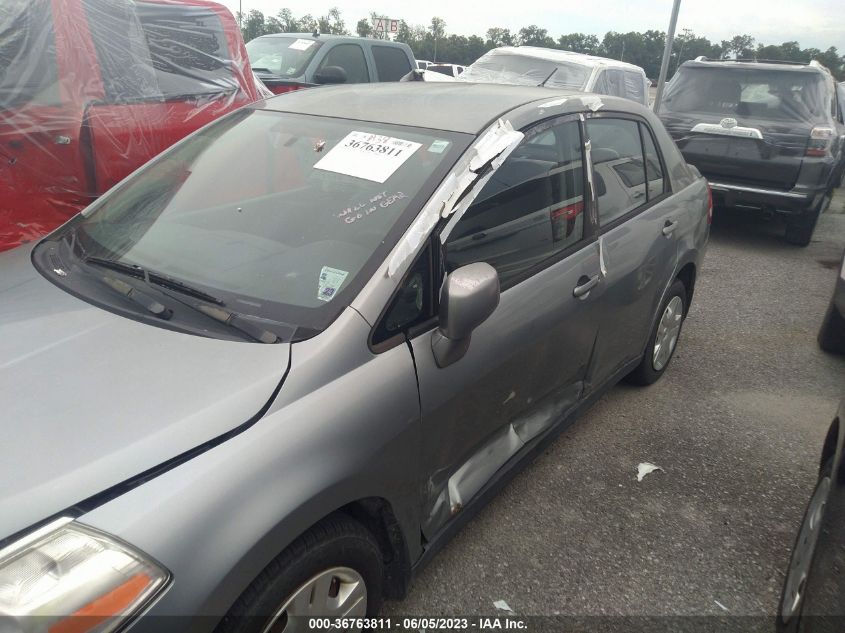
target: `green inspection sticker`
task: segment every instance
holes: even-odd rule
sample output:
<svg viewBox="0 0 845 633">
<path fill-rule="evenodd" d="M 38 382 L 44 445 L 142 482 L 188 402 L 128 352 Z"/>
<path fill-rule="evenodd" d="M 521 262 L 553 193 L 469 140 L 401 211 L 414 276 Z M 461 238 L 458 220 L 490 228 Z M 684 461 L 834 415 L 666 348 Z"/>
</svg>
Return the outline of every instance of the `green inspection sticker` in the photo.
<svg viewBox="0 0 845 633">
<path fill-rule="evenodd" d="M 436 140 L 429 146 L 428 151 L 434 153 L 443 153 L 446 149 L 449 146 L 450 142 L 446 140 Z"/>
</svg>

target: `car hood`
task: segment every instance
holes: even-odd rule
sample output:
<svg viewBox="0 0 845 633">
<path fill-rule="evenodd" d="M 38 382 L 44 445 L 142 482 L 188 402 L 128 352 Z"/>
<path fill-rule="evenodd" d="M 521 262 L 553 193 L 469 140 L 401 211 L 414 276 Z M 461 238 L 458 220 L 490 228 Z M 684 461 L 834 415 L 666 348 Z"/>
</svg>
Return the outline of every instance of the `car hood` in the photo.
<svg viewBox="0 0 845 633">
<path fill-rule="evenodd" d="M 42 277 L 31 264 L 28 247 L 0 254 L 0 425 L 2 457 L 0 464 L 0 540 L 234 429 L 255 417 L 270 399 L 286 373 L 290 360 L 289 343 L 268 345 L 217 340 L 162 329 L 118 316 L 71 296 Z"/>
</svg>

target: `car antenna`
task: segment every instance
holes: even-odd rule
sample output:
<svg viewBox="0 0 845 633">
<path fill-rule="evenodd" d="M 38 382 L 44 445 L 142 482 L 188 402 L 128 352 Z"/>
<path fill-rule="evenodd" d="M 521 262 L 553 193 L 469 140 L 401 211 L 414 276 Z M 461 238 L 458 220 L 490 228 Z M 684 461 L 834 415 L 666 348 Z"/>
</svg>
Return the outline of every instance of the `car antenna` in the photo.
<svg viewBox="0 0 845 633">
<path fill-rule="evenodd" d="M 550 78 L 557 72 L 558 68 L 559 67 L 555 67 L 551 73 L 537 86 L 539 87 L 543 87 Z"/>
</svg>

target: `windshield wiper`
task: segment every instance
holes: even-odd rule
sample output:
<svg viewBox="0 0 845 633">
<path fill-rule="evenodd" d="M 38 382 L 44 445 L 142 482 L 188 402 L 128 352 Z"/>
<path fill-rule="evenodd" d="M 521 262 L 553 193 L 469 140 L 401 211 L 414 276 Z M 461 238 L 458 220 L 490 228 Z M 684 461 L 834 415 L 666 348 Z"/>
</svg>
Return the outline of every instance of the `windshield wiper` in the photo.
<svg viewBox="0 0 845 633">
<path fill-rule="evenodd" d="M 277 335 L 255 324 L 237 313 L 218 307 L 224 305 L 223 301 L 185 283 L 145 269 L 139 266 L 116 260 L 94 257 L 87 257 L 84 262 L 122 272 L 134 278 L 146 281 L 216 305 L 216 306 L 189 303 L 165 293 L 175 300 L 226 326 L 233 328 L 251 339 L 267 344 L 277 343 L 280 339 Z M 162 318 L 170 318 L 172 312 L 156 301 L 129 285 L 114 279 L 104 278 L 109 286 Z M 166 317 L 162 315 L 162 309 L 168 313 Z"/>
<path fill-rule="evenodd" d="M 116 260 L 90 256 L 83 260 L 89 264 L 115 270 L 126 274 L 138 279 L 142 279 L 146 281 L 207 302 L 219 305 L 225 305 L 222 300 L 186 283 L 153 271 L 148 270 L 136 265 Z"/>
<path fill-rule="evenodd" d="M 201 305 L 195 306 L 195 308 L 202 313 L 212 319 L 227 326 L 234 328 L 252 339 L 265 344 L 273 344 L 278 342 L 279 338 L 276 334 L 264 329 L 240 315 L 240 314 L 216 307 Z"/>
<path fill-rule="evenodd" d="M 105 275 L 100 279 L 108 286 L 114 290 L 158 317 L 165 320 L 169 320 L 172 316 L 173 312 L 162 304 L 133 286 L 117 279 Z"/>
<path fill-rule="evenodd" d="M 553 71 L 540 83 L 538 87 L 543 87 L 553 75 L 557 72 L 558 68 L 559 67 L 555 67 Z"/>
</svg>

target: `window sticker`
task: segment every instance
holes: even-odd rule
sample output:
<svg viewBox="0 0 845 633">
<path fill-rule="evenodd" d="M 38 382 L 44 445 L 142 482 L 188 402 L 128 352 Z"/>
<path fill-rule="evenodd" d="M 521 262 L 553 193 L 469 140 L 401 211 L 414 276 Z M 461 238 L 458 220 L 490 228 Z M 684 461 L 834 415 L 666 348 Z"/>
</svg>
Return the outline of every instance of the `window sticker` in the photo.
<svg viewBox="0 0 845 633">
<path fill-rule="evenodd" d="M 429 146 L 428 151 L 434 153 L 443 153 L 449 145 L 449 141 L 443 140 L 436 140 Z"/>
<path fill-rule="evenodd" d="M 304 51 L 309 49 L 314 43 L 314 40 L 304 39 L 296 39 L 293 43 L 289 45 L 289 49 Z"/>
<path fill-rule="evenodd" d="M 318 287 L 318 299 L 327 302 L 333 299 L 338 290 L 342 285 L 348 275 L 348 271 L 345 271 L 327 266 L 324 266 L 321 270 Z"/>
<path fill-rule="evenodd" d="M 314 168 L 346 175 L 376 182 L 383 183 L 420 148 L 422 144 L 396 138 L 356 131 L 352 131 L 341 140 L 319 161 L 315 164 Z"/>
</svg>

